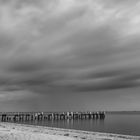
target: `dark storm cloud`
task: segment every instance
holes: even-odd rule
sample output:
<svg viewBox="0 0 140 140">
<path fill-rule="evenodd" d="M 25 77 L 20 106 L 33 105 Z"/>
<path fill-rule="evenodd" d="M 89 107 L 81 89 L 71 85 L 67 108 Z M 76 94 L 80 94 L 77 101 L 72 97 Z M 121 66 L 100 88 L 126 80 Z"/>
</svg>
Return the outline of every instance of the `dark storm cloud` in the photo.
<svg viewBox="0 0 140 140">
<path fill-rule="evenodd" d="M 130 73 L 126 71 L 125 74 L 121 73 L 120 73 L 116 75 L 116 73 L 113 73 L 113 71 L 110 72 L 114 74 L 112 75 L 111 73 L 111 75 L 107 73 L 107 75 L 104 74 L 106 73 L 99 73 L 101 74 L 97 73 L 100 75 L 98 78 L 95 76 L 93 82 L 90 78 L 90 82 L 86 82 L 86 79 L 84 84 L 79 84 L 79 87 L 76 88 L 81 91 L 86 91 L 103 90 L 108 90 L 117 89 L 130 88 L 140 86 L 140 81 L 139 83 L 140 75 L 139 73 L 131 73 L 130 71 Z M 103 75 L 104 77 L 100 76 Z"/>
<path fill-rule="evenodd" d="M 46 66 L 43 65 L 45 65 L 42 61 L 38 61 L 38 60 L 35 61 L 31 59 L 29 60 L 30 59 L 27 60 L 26 58 L 25 60 L 21 61 L 23 60 L 19 61 L 18 61 L 13 64 L 9 67 L 9 71 L 17 72 L 21 73 L 21 72 L 25 73 L 37 71 L 41 69 L 44 69 L 42 68 Z"/>
</svg>

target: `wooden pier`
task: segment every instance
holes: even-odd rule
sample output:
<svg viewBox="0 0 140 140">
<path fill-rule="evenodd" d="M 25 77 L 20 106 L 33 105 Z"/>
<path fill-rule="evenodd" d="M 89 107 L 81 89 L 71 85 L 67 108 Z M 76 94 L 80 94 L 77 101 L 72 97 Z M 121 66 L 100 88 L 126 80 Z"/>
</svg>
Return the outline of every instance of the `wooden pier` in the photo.
<svg viewBox="0 0 140 140">
<path fill-rule="evenodd" d="M 105 112 L 7 112 L 5 113 L 0 113 L 0 118 L 2 122 L 13 122 L 17 121 L 15 122 L 30 121 L 36 121 L 53 120 L 58 120 L 75 119 L 104 119 L 105 117 Z"/>
</svg>

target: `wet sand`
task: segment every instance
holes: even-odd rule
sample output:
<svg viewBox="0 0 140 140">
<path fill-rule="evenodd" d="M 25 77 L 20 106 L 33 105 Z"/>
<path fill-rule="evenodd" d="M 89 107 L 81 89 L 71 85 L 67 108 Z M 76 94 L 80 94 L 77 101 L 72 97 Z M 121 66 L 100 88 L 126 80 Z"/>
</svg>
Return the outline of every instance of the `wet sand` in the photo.
<svg viewBox="0 0 140 140">
<path fill-rule="evenodd" d="M 140 140 L 140 137 L 138 136 L 119 135 L 118 134 L 104 133 L 92 132 L 76 130 L 66 129 L 55 128 L 49 127 L 39 126 L 27 125 L 23 124 L 7 123 L 0 123 L 0 140 Z"/>
</svg>

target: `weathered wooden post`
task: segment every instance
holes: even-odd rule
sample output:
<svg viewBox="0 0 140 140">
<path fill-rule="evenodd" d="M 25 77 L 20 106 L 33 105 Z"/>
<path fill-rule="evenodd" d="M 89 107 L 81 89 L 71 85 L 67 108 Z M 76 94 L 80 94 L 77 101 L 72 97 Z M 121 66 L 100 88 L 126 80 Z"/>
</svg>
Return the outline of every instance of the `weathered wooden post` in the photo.
<svg viewBox="0 0 140 140">
<path fill-rule="evenodd" d="M 6 121 L 6 114 L 2 114 L 2 121 Z"/>
</svg>

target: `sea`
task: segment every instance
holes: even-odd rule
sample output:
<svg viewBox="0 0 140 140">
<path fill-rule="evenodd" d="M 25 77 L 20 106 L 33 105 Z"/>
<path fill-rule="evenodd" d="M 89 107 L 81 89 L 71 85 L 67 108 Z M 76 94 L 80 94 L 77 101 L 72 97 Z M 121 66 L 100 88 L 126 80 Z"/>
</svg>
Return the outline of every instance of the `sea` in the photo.
<svg viewBox="0 0 140 140">
<path fill-rule="evenodd" d="M 43 126 L 53 127 L 71 129 L 82 130 L 87 131 L 102 132 L 109 133 L 122 134 L 127 135 L 140 136 L 140 112 L 107 112 L 106 115 L 105 119 L 99 120 L 101 119 L 95 119 L 77 120 L 52 120 L 38 121 L 26 122 L 29 124 Z M 24 123 L 26 123 L 25 121 Z"/>
</svg>

